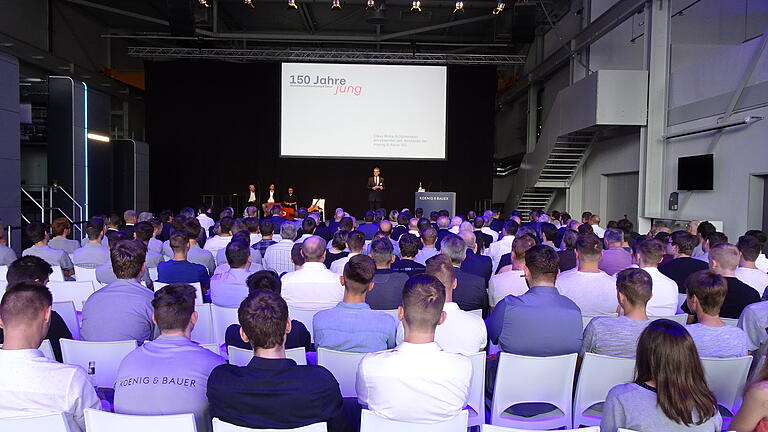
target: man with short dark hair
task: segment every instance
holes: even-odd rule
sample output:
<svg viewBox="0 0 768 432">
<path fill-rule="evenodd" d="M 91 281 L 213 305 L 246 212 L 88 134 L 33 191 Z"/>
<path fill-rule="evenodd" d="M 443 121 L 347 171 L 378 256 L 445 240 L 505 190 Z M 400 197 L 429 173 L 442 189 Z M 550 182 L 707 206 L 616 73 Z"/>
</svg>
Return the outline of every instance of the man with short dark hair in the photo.
<svg viewBox="0 0 768 432">
<path fill-rule="evenodd" d="M 421 231 L 421 239 L 423 246 L 418 252 L 414 259 L 415 262 L 424 265 L 428 259 L 440 253 L 436 246 L 437 236 L 437 232 L 433 227 L 428 227 Z"/>
<path fill-rule="evenodd" d="M 294 243 L 301 243 L 307 238 L 314 235 L 317 225 L 317 224 L 314 218 L 310 218 L 308 217 L 301 221 L 301 229 L 302 235 L 297 239 L 296 239 Z"/>
<path fill-rule="evenodd" d="M 134 225 L 134 235 L 136 240 L 142 242 L 147 248 L 146 259 L 145 259 L 147 268 L 156 268 L 159 263 L 163 261 L 163 255 L 149 250 L 149 240 L 154 236 L 154 228 L 149 222 L 143 221 L 145 222 L 139 222 Z"/>
<path fill-rule="evenodd" d="M 453 299 L 459 306 L 462 310 L 469 311 L 482 309 L 484 318 L 487 314 L 488 306 L 487 284 L 482 277 L 466 272 L 461 269 L 461 265 L 465 259 L 467 250 L 465 241 L 457 235 L 451 234 L 444 237 L 442 241 L 441 252 L 450 258 L 452 262 L 457 280 L 457 286 L 453 293 Z"/>
<path fill-rule="evenodd" d="M 104 285 L 111 283 L 117 280 L 117 277 L 112 267 L 111 257 L 106 263 L 96 267 L 95 271 L 96 277 L 98 282 Z M 127 234 L 121 231 L 115 230 L 107 231 L 108 246 L 111 251 L 119 242 L 131 240 L 130 239 Z M 147 272 L 145 274 L 141 279 L 147 283 L 152 283 Z"/>
<path fill-rule="evenodd" d="M 488 294 L 489 298 L 490 306 L 493 307 L 504 298 L 509 295 L 519 296 L 528 291 L 528 287 L 526 283 L 524 270 L 525 266 L 525 252 L 532 247 L 536 245 L 536 241 L 529 235 L 516 236 L 512 244 L 512 259 L 511 264 L 500 270 L 498 274 L 492 276 L 489 282 Z"/>
<path fill-rule="evenodd" d="M 434 341 L 436 327 L 444 322 L 446 315 L 443 311 L 446 288 L 435 276 L 421 274 L 410 278 L 402 290 L 402 306 L 398 306 L 398 315 L 404 326 L 404 342 L 394 349 L 366 355 L 360 362 L 357 372 L 356 388 L 359 402 L 378 415 L 388 419 L 414 423 L 433 423 L 448 420 L 460 413 L 467 403 L 472 372 L 472 365 L 469 359 L 462 355 L 446 352 Z"/>
<path fill-rule="evenodd" d="M 717 232 L 716 228 L 711 222 L 707 221 L 700 222 L 697 224 L 694 223 L 698 221 L 692 221 L 691 224 L 696 226 L 695 233 L 699 240 L 698 244 L 694 249 L 692 257 L 697 258 L 705 254 L 704 245 L 706 241 L 710 234 Z"/>
<path fill-rule="evenodd" d="M 708 263 L 709 261 L 708 256 L 711 249 L 716 246 L 720 244 L 725 244 L 730 242 L 727 235 L 721 232 L 715 232 L 708 234 L 702 246 L 703 254 L 695 257 L 695 258 Z"/>
<path fill-rule="evenodd" d="M 25 233 L 33 245 L 22 252 L 22 256 L 26 256 L 30 255 L 37 256 L 41 258 L 53 266 L 60 266 L 65 277 L 74 274 L 74 267 L 66 251 L 58 249 L 54 249 L 48 245 L 49 237 L 47 225 L 39 222 L 32 222 L 25 229 Z"/>
<path fill-rule="evenodd" d="M 166 283 L 200 283 L 203 291 L 207 291 L 210 282 L 207 269 L 203 265 L 191 263 L 187 258 L 190 247 L 188 233 L 185 231 L 172 231 L 170 237 L 170 242 L 173 252 L 173 256 L 170 260 L 162 262 L 158 265 L 158 281 Z"/>
<path fill-rule="evenodd" d="M 198 318 L 195 308 L 195 288 L 187 284 L 175 283 L 166 286 L 156 292 L 152 304 L 154 310 L 153 319 L 160 331 L 160 336 L 153 341 L 147 342 L 126 356 L 120 364 L 115 383 L 114 408 L 116 413 L 138 415 L 158 415 L 194 413 L 198 431 L 205 432 L 211 430 L 211 425 L 206 394 L 207 380 L 212 370 L 217 366 L 225 363 L 224 359 L 190 340 L 191 335 Z"/>
<path fill-rule="evenodd" d="M 755 263 L 762 251 L 763 245 L 756 236 L 748 235 L 744 235 L 739 238 L 736 245 L 741 255 L 740 263 L 735 272 L 737 278 L 757 290 L 760 296 L 762 297 L 768 284 L 768 274 L 762 270 L 758 269 Z"/>
<path fill-rule="evenodd" d="M 227 216 L 220 219 L 218 223 L 219 229 L 219 234 L 207 239 L 203 248 L 214 254 L 220 249 L 224 248 L 231 241 L 232 231 L 231 233 L 233 221 L 232 217 Z"/>
<path fill-rule="evenodd" d="M 267 248 L 272 245 L 277 243 L 277 241 L 273 239 L 274 229 L 274 224 L 269 220 L 262 220 L 259 224 L 259 228 L 261 235 L 261 240 L 256 243 L 252 244 L 252 248 L 258 251 L 263 258 Z"/>
<path fill-rule="evenodd" d="M 86 226 L 87 241 L 79 248 L 74 251 L 72 260 L 74 265 L 84 268 L 95 268 L 108 262 L 109 260 L 109 247 L 102 245 L 103 227 L 103 222 L 99 219 L 92 219 Z"/>
<path fill-rule="evenodd" d="M 376 269 L 374 279 L 375 289 L 370 292 L 366 295 L 366 301 L 373 310 L 391 310 L 396 308 L 401 305 L 403 287 L 408 278 L 407 274 L 395 271 L 391 269 L 391 265 L 395 260 L 392 246 L 388 238 L 380 238 L 371 243 L 370 257 L 375 261 Z"/>
<path fill-rule="evenodd" d="M 237 307 L 248 295 L 248 288 L 245 280 L 250 276 L 251 272 L 250 268 L 252 261 L 250 254 L 251 250 L 245 240 L 235 239 L 228 244 L 225 250 L 227 262 L 229 267 L 227 271 L 213 275 L 210 282 L 210 297 L 213 304 L 226 307 Z"/>
<path fill-rule="evenodd" d="M 152 316 L 154 312 L 152 305 L 153 292 L 139 282 L 145 272 L 145 249 L 142 244 L 131 240 L 124 240 L 117 243 L 110 251 L 112 267 L 117 280 L 99 289 L 84 302 L 82 313 L 81 338 L 87 341 L 115 341 L 132 340 L 143 341 L 153 339 L 156 329 Z"/>
<path fill-rule="evenodd" d="M 313 236 L 306 239 L 301 245 L 301 254 L 304 258 L 305 262 L 301 269 L 282 275 L 282 295 L 286 302 L 292 307 L 316 310 L 328 309 L 337 305 L 343 298 L 344 289 L 341 285 L 339 276 L 326 268 L 324 264 L 326 245 L 325 240 L 318 236 Z"/>
<path fill-rule="evenodd" d="M 337 274 L 342 275 L 346 264 L 351 258 L 359 254 L 362 254 L 365 246 L 365 234 L 358 230 L 354 230 L 346 234 L 346 248 L 349 252 L 344 256 L 337 259 L 332 262 L 329 268 L 332 271 Z M 334 240 L 337 234 L 346 232 L 342 231 L 337 231 L 334 235 Z"/>
<path fill-rule="evenodd" d="M 513 220 L 509 220 L 503 223 L 501 230 L 501 236 L 498 241 L 495 242 L 490 245 L 488 253 L 492 260 L 492 271 L 495 275 L 499 268 L 500 261 L 502 256 L 509 253 L 510 251 L 518 229 L 518 224 Z"/>
<path fill-rule="evenodd" d="M 292 328 L 287 305 L 277 292 L 258 290 L 243 301 L 238 310 L 241 338 L 251 344 L 254 354 L 249 364 L 243 367 L 225 364 L 219 366 L 209 375 L 207 392 L 211 416 L 235 425 L 253 429 L 274 428 L 296 428 L 326 421 L 329 432 L 340 432 L 348 430 L 342 411 L 342 398 L 338 383 L 331 373 L 320 365 L 297 366 L 295 361 L 285 358 L 285 338 Z"/>
<path fill-rule="evenodd" d="M 700 260 L 690 257 L 698 242 L 697 237 L 686 231 L 680 230 L 672 233 L 666 243 L 666 254 L 671 255 L 673 259 L 665 263 L 659 264 L 658 269 L 661 273 L 675 281 L 680 294 L 685 294 L 685 282 L 690 275 L 699 271 L 708 269 L 708 264 Z"/>
<path fill-rule="evenodd" d="M 215 258 L 211 252 L 200 247 L 197 239 L 200 238 L 202 228 L 197 218 L 190 218 L 184 221 L 183 229 L 187 232 L 189 239 L 189 248 L 187 252 L 187 260 L 192 263 L 204 266 L 210 275 L 214 273 L 216 267 Z"/>
<path fill-rule="evenodd" d="M 646 307 L 647 314 L 652 317 L 659 317 L 672 316 L 676 314 L 678 307 L 678 287 L 675 281 L 661 273 L 658 268 L 659 263 L 662 261 L 665 249 L 663 244 L 659 240 L 653 239 L 648 239 L 635 244 L 635 259 L 639 268 L 643 269 L 651 276 L 653 286 L 652 290 L 653 294 Z"/>
<path fill-rule="evenodd" d="M 314 340 L 317 347 L 332 349 L 337 351 L 360 352 L 373 352 L 394 348 L 396 344 L 395 339 L 396 323 L 392 316 L 384 312 L 372 310 L 366 302 L 366 294 L 375 288 L 373 280 L 376 269 L 373 259 L 365 255 L 356 255 L 349 260 L 345 266 L 341 282 L 345 289 L 343 300 L 334 307 L 315 314 L 313 321 Z"/>
<path fill-rule="evenodd" d="M 582 235 L 577 238 L 576 246 L 577 268 L 561 273 L 557 279 L 556 286 L 560 294 L 564 295 L 574 301 L 581 311 L 582 315 L 590 316 L 601 315 L 609 315 L 615 313 L 618 307 L 615 289 L 615 279 L 597 267 L 603 252 L 602 243 L 596 235 Z"/>
<path fill-rule="evenodd" d="M 4 339 L 0 359 L 0 417 L 15 417 L 37 413 L 59 412 L 65 414 L 64 418 L 73 432 L 85 431 L 84 409 L 100 410 L 100 401 L 84 370 L 78 366 L 63 364 L 47 359 L 38 349 L 48 332 L 52 316 L 52 297 L 50 291 L 43 285 L 33 282 L 20 282 L 8 287 L 0 303 L 0 317 L 4 330 Z"/>
<path fill-rule="evenodd" d="M 559 294 L 555 285 L 559 273 L 557 253 L 551 248 L 543 245 L 536 245 L 525 251 L 525 277 L 530 288 L 526 293 L 519 296 L 508 295 L 496 305 L 486 322 L 490 339 L 494 344 L 498 344 L 503 352 L 529 356 L 553 356 L 579 352 L 582 340 L 582 321 L 580 308 L 571 300 Z"/>
<path fill-rule="evenodd" d="M 373 236 L 378 230 L 378 224 L 373 221 L 375 216 L 373 210 L 366 210 L 364 218 L 364 222 L 359 225 L 357 229 L 363 233 L 365 237 L 365 240 L 372 240 Z"/>
<path fill-rule="evenodd" d="M 401 254 L 401 259 L 391 264 L 390 268 L 395 271 L 406 273 L 409 277 L 425 271 L 425 266 L 415 261 L 415 258 L 419 251 L 419 248 L 422 244 L 420 239 L 415 235 L 411 233 L 406 233 L 400 236 L 399 246 Z"/>
</svg>

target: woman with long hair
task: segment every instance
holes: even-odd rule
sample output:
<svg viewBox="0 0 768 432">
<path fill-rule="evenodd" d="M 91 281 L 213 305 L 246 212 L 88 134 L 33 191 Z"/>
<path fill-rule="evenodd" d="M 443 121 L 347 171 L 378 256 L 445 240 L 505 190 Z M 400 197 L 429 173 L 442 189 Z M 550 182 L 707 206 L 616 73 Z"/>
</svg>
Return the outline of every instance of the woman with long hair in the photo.
<svg viewBox="0 0 768 432">
<path fill-rule="evenodd" d="M 760 372 L 756 374 L 752 384 L 746 388 L 743 404 L 728 429 L 738 432 L 768 432 L 768 362 L 765 362 Z"/>
<path fill-rule="evenodd" d="M 638 342 L 634 382 L 615 386 L 609 392 L 604 406 L 601 427 L 601 432 L 616 432 L 619 427 L 641 432 L 672 431 L 720 432 L 723 420 L 717 410 L 716 399 L 706 384 L 703 370 L 695 344 L 683 326 L 671 320 L 661 319 L 651 322 L 641 334 Z"/>
</svg>

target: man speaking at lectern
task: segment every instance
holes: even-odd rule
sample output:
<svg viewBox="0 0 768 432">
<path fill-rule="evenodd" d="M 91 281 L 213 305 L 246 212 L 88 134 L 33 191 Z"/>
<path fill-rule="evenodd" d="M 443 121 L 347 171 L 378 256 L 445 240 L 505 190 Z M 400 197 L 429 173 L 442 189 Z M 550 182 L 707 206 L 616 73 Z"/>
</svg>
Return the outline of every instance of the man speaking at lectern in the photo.
<svg viewBox="0 0 768 432">
<path fill-rule="evenodd" d="M 380 169 L 377 167 L 373 169 L 373 176 L 368 178 L 367 187 L 369 191 L 368 202 L 369 200 L 369 207 L 372 211 L 383 207 L 384 188 L 385 190 L 384 182 L 384 178 L 380 176 Z"/>
</svg>

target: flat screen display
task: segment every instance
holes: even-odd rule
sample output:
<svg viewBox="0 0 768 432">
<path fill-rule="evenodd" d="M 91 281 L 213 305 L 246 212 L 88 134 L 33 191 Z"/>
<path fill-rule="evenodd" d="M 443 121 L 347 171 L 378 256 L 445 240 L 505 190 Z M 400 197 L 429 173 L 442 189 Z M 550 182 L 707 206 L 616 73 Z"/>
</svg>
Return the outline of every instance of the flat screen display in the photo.
<svg viewBox="0 0 768 432">
<path fill-rule="evenodd" d="M 678 179 L 677 190 L 713 190 L 713 177 L 714 159 L 713 154 L 700 155 L 678 158 Z"/>
</svg>

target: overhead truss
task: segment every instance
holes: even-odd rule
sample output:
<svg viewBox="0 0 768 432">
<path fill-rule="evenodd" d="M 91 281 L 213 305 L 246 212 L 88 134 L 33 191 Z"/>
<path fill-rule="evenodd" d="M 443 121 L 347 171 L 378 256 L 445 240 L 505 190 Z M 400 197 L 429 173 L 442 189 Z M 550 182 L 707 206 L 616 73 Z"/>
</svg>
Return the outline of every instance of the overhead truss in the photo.
<svg viewBox="0 0 768 432">
<path fill-rule="evenodd" d="M 194 48 L 138 47 L 128 47 L 128 56 L 144 58 L 199 58 L 225 60 L 252 61 L 297 61 L 314 62 L 329 61 L 343 63 L 431 64 L 475 64 L 502 65 L 525 64 L 525 55 L 429 53 L 346 50 L 338 49 L 282 48 L 226 49 L 209 48 L 201 49 Z"/>
</svg>

